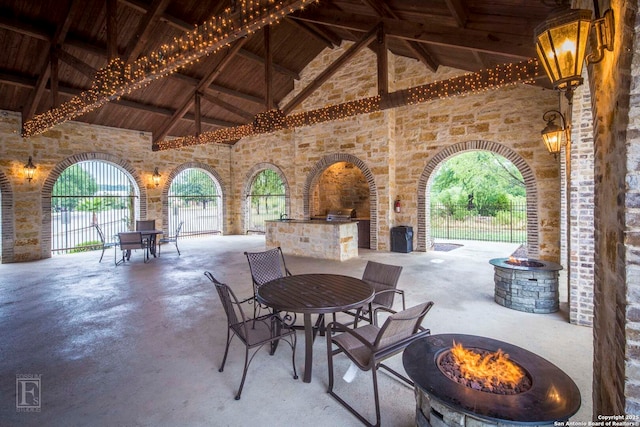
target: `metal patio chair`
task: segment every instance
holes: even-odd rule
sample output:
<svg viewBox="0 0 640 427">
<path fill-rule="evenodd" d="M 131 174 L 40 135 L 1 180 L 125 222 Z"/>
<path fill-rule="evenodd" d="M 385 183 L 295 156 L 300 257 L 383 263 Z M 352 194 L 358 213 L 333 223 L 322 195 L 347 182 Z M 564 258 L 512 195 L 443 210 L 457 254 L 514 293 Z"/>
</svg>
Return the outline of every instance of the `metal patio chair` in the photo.
<svg viewBox="0 0 640 427">
<path fill-rule="evenodd" d="M 285 262 L 284 256 L 280 247 L 260 252 L 243 252 L 247 258 L 252 278 L 254 295 L 254 317 L 256 317 L 262 308 L 255 298 L 257 293 L 257 289 L 263 284 L 275 279 L 292 275 L 288 269 Z"/>
<path fill-rule="evenodd" d="M 107 248 L 116 247 L 120 244 L 116 241 L 111 241 L 107 242 L 104 233 L 102 229 L 98 224 L 94 224 L 94 228 L 95 227 L 100 240 L 102 245 L 102 252 L 99 261 L 100 262 L 102 261 L 105 251 Z"/>
<path fill-rule="evenodd" d="M 142 237 L 142 233 L 139 231 L 130 231 L 128 232 L 122 232 L 118 233 L 118 237 L 119 241 L 118 245 L 122 253 L 122 258 L 118 261 L 116 256 L 114 254 L 115 260 L 115 266 L 119 265 L 130 259 L 131 252 L 132 250 L 143 249 L 144 263 L 147 263 L 149 259 L 148 248 Z M 115 251 L 117 254 L 117 249 Z"/>
<path fill-rule="evenodd" d="M 158 256 L 160 256 L 162 244 L 173 243 L 174 243 L 175 246 L 179 256 L 181 255 L 178 245 L 178 239 L 180 235 L 184 222 L 185 221 L 181 221 L 178 225 L 175 231 L 175 234 L 171 236 L 160 238 L 158 242 Z"/>
<path fill-rule="evenodd" d="M 369 426 L 379 426 L 381 418 L 377 377 L 377 369 L 383 368 L 400 379 L 413 386 L 413 381 L 381 362 L 401 352 L 414 341 L 430 334 L 430 330 L 421 327 L 422 320 L 434 304 L 430 301 L 396 313 L 391 310 L 384 310 L 392 313 L 385 321 L 382 327 L 378 327 L 374 319 L 374 324 L 369 324 L 353 329 L 344 324 L 333 322 L 327 326 L 328 330 L 334 331 L 335 335 L 327 333 L 328 374 L 329 378 L 328 393 L 365 424 Z M 360 370 L 366 371 L 371 370 L 372 374 L 376 419 L 376 423 L 372 424 L 333 390 L 334 378 L 333 357 L 343 352 Z M 333 350 L 333 344 L 338 348 Z"/>
<path fill-rule="evenodd" d="M 230 343 L 236 335 L 245 346 L 244 368 L 239 388 L 235 397 L 236 401 L 240 399 L 249 366 L 256 354 L 265 344 L 271 344 L 271 355 L 275 350 L 275 344 L 280 340 L 287 342 L 292 348 L 293 379 L 298 379 L 295 363 L 296 333 L 295 329 L 285 324 L 277 314 L 269 314 L 253 318 L 247 318 L 242 308 L 242 303 L 248 303 L 251 298 L 239 301 L 231 289 L 225 284 L 218 281 L 210 272 L 206 271 L 204 275 L 214 284 L 227 317 L 227 337 L 225 351 L 219 372 L 223 372 L 227 357 Z M 248 356 L 251 349 L 256 349 L 250 357 Z"/>
<path fill-rule="evenodd" d="M 362 276 L 362 280 L 369 284 L 374 288 L 375 294 L 374 300 L 369 305 L 364 307 L 360 310 L 352 310 L 343 312 L 354 317 L 353 327 L 356 328 L 359 320 L 365 320 L 371 324 L 375 323 L 375 319 L 376 313 L 380 310 L 392 310 L 395 295 L 400 295 L 402 302 L 402 310 L 406 310 L 404 291 L 397 288 L 398 281 L 403 267 L 371 261 L 368 261 Z M 334 321 L 336 320 L 334 315 Z"/>
</svg>

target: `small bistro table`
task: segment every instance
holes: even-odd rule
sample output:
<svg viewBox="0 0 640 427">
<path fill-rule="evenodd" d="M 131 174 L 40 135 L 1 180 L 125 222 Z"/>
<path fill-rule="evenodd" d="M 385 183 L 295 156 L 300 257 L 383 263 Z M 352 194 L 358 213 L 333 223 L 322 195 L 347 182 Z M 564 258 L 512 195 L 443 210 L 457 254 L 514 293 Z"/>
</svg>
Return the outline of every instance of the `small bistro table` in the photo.
<svg viewBox="0 0 640 427">
<path fill-rule="evenodd" d="M 332 274 L 302 274 L 283 277 L 266 283 L 257 289 L 257 301 L 278 311 L 286 311 L 303 314 L 305 335 L 305 361 L 303 381 L 307 383 L 311 382 L 313 352 L 312 348 L 314 337 L 311 314 L 320 314 L 317 324 L 324 325 L 324 314 L 359 308 L 371 302 L 374 297 L 374 288 L 360 279 L 348 276 Z"/>
</svg>

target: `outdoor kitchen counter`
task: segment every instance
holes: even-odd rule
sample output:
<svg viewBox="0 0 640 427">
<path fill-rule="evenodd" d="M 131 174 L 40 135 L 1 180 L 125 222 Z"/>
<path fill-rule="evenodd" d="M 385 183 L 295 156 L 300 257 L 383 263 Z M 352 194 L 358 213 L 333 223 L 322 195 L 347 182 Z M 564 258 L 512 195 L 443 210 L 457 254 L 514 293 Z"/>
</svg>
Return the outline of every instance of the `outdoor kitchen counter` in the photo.
<svg viewBox="0 0 640 427">
<path fill-rule="evenodd" d="M 317 220 L 277 220 L 265 221 L 266 244 L 267 248 L 281 247 L 284 254 L 344 261 L 358 256 L 358 234 L 357 221 L 350 221 L 344 222 Z"/>
</svg>

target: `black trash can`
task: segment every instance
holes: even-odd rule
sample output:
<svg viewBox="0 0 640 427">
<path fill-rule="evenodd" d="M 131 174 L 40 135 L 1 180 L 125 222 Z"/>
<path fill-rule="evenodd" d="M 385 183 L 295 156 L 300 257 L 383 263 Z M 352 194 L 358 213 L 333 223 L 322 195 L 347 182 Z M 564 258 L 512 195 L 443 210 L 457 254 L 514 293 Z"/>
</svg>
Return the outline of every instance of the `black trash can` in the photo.
<svg viewBox="0 0 640 427">
<path fill-rule="evenodd" d="M 413 228 L 410 226 L 399 226 L 391 228 L 391 251 L 395 252 L 408 253 L 412 251 L 413 245 Z"/>
</svg>

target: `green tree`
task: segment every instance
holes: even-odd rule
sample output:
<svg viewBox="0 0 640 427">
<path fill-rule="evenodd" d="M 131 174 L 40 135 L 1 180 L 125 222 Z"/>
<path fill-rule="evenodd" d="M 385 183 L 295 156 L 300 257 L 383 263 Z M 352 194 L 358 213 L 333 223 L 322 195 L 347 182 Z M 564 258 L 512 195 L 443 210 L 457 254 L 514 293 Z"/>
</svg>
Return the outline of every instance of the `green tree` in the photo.
<svg viewBox="0 0 640 427">
<path fill-rule="evenodd" d="M 187 202 L 203 203 L 206 207 L 206 203 L 212 201 L 217 195 L 217 189 L 213 180 L 205 171 L 198 169 L 187 169 L 178 174 L 171 185 L 170 191 L 170 195 L 180 197 Z"/>
<path fill-rule="evenodd" d="M 467 209 L 476 211 L 479 215 L 488 216 L 494 216 L 498 211 L 508 209 L 510 200 L 526 196 L 524 181 L 518 169 L 510 162 L 503 157 L 487 151 L 471 151 L 453 157 L 445 162 L 437 172 L 432 185 L 432 198 L 436 201 L 444 204 L 451 209 L 453 204 L 467 204 Z"/>
<path fill-rule="evenodd" d="M 98 191 L 98 186 L 95 178 L 78 164 L 75 164 L 65 169 L 56 181 L 54 185 L 52 194 L 53 198 L 53 208 L 57 210 L 72 210 L 76 208 L 82 199 L 88 196 L 92 196 Z"/>
<path fill-rule="evenodd" d="M 265 211 L 268 211 L 269 196 L 281 196 L 285 195 L 284 185 L 279 175 L 274 170 L 265 169 L 258 174 L 253 181 L 250 194 L 253 196 L 267 196 L 265 197 L 252 197 L 251 199 L 252 207 L 256 208 L 257 213 L 260 214 L 260 199 L 264 200 L 264 205 Z"/>
</svg>

